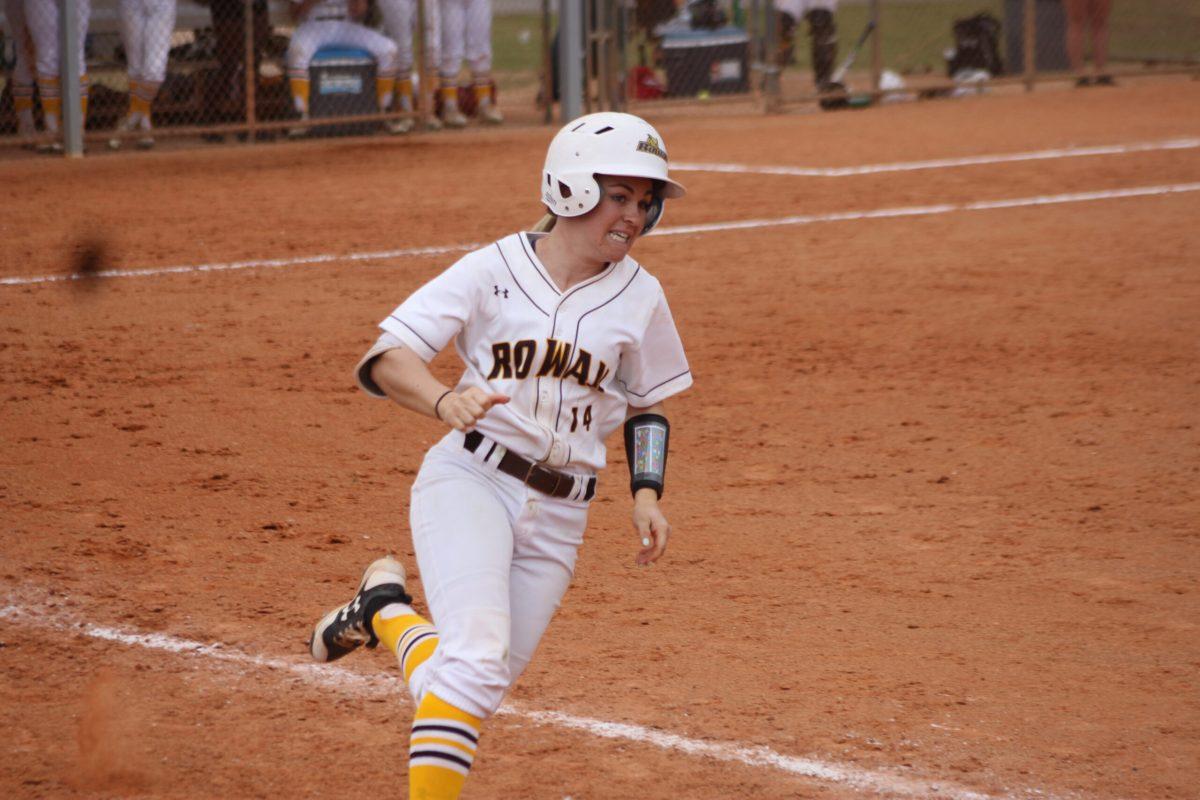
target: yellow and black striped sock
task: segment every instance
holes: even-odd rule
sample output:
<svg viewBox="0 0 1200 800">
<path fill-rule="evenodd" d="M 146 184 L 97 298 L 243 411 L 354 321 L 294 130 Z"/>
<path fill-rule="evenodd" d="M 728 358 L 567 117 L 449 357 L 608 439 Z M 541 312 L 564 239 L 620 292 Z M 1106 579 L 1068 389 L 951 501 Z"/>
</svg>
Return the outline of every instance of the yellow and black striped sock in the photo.
<svg viewBox="0 0 1200 800">
<path fill-rule="evenodd" d="M 310 85 L 310 80 L 306 72 L 298 72 L 296 73 L 289 73 L 289 80 L 291 92 L 296 110 L 302 114 L 306 114 L 309 107 Z"/>
<path fill-rule="evenodd" d="M 438 637 L 436 628 L 407 605 L 399 603 L 391 603 L 376 613 L 372 620 L 372 627 L 380 641 L 398 657 L 406 683 L 410 680 L 414 671 L 432 655 L 438 645 Z"/>
<path fill-rule="evenodd" d="M 376 78 L 376 84 L 377 106 L 382 111 L 386 111 L 390 109 L 393 97 L 396 82 L 394 76 L 389 76 L 381 75 Z"/>
<path fill-rule="evenodd" d="M 46 118 L 46 125 L 48 130 L 57 132 L 59 128 L 58 122 L 61 114 L 61 90 L 60 83 L 57 77 L 44 76 L 38 75 L 37 82 L 43 113 Z"/>
<path fill-rule="evenodd" d="M 409 781 L 409 800 L 455 800 L 459 797 L 474 759 L 482 720 L 442 700 L 432 693 L 426 693 L 415 714 L 410 742 Z"/>
<path fill-rule="evenodd" d="M 12 87 L 14 111 L 19 119 L 19 131 L 24 135 L 34 133 L 33 100 L 33 85 L 13 82 Z"/>
<path fill-rule="evenodd" d="M 398 108 L 405 111 L 411 111 L 413 108 L 413 82 L 411 78 L 397 78 L 395 85 L 395 93 L 397 98 Z"/>
</svg>

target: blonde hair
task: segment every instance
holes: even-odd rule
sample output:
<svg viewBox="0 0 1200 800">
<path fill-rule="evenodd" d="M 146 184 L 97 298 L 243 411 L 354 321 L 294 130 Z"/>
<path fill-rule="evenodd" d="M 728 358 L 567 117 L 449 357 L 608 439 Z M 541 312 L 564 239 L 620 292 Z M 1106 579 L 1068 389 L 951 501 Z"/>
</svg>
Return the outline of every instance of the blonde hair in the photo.
<svg viewBox="0 0 1200 800">
<path fill-rule="evenodd" d="M 532 227 L 531 232 L 540 233 L 549 232 L 554 228 L 557 218 L 553 213 L 547 213 Z"/>
</svg>

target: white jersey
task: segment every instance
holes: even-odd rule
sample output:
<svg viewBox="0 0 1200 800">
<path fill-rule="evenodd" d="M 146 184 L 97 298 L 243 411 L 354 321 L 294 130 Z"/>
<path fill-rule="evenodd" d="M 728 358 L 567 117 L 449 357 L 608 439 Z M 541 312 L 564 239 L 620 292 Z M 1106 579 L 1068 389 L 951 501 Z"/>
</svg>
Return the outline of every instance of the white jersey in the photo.
<svg viewBox="0 0 1200 800">
<path fill-rule="evenodd" d="M 452 340 L 466 368 L 456 388 L 460 392 L 472 386 L 511 397 L 510 403 L 494 406 L 475 426 L 480 433 L 518 454 L 570 472 L 595 472 L 605 467 L 605 439 L 624 421 L 628 406 L 647 408 L 691 386 L 692 376 L 660 283 L 629 256 L 565 292 L 557 288 L 535 253 L 532 242 L 546 234 L 519 233 L 469 254 L 406 299 L 381 325 L 385 340 L 393 336 L 428 362 Z M 357 380 L 368 393 L 383 396 L 364 374 L 361 363 Z"/>
</svg>

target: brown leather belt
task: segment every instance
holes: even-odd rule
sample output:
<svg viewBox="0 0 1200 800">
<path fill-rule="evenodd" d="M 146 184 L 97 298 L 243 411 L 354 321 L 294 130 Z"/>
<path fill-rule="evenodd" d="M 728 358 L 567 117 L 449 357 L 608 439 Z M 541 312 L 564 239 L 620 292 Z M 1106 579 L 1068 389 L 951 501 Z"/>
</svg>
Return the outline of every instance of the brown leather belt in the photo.
<svg viewBox="0 0 1200 800">
<path fill-rule="evenodd" d="M 596 481 L 595 477 L 584 478 L 557 471 L 528 460 L 510 451 L 506 451 L 496 468 L 538 491 L 556 498 L 566 498 L 577 492 L 577 480 L 583 482 L 583 493 L 582 500 L 589 501 L 594 497 Z M 465 434 L 464 448 L 470 452 L 475 453 L 486 438 L 476 430 Z M 491 456 L 490 449 L 484 460 Z M 492 442 L 493 449 L 497 446 Z"/>
</svg>

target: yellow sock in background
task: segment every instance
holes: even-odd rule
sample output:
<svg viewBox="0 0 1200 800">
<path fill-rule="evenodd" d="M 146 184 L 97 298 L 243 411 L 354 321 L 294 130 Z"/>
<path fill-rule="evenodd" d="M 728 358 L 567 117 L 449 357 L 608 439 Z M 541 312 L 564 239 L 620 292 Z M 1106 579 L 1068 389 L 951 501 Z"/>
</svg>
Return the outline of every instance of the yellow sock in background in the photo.
<svg viewBox="0 0 1200 800">
<path fill-rule="evenodd" d="M 380 110 L 386 111 L 390 108 L 395 86 L 395 77 L 377 77 L 376 84 L 377 104 Z"/>
<path fill-rule="evenodd" d="M 150 102 L 143 97 L 134 94 L 130 99 L 130 114 L 148 118 L 150 115 Z"/>
<path fill-rule="evenodd" d="M 48 118 L 46 122 L 48 130 L 58 132 L 58 122 L 61 112 L 61 103 L 60 84 L 58 78 L 38 75 L 37 82 L 43 112 Z"/>
<path fill-rule="evenodd" d="M 409 800 L 456 800 L 461 792 L 475 755 L 481 723 L 480 719 L 451 705 L 428 692 L 421 702 L 415 715 L 410 743 L 409 780 Z"/>
<path fill-rule="evenodd" d="M 413 82 L 411 78 L 401 78 L 396 81 L 395 89 L 399 104 L 400 109 L 405 110 L 412 110 L 413 106 Z"/>
<path fill-rule="evenodd" d="M 308 77 L 299 77 L 292 75 L 289 79 L 291 92 L 296 110 L 302 113 L 307 113 L 309 107 L 310 81 Z"/>
</svg>

